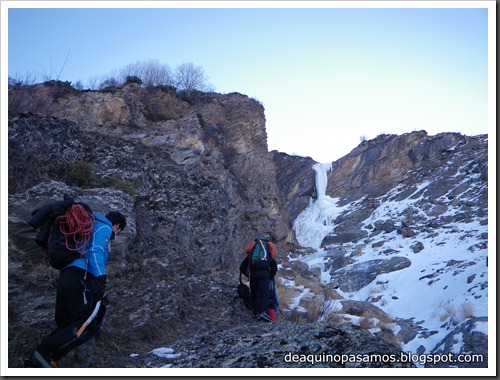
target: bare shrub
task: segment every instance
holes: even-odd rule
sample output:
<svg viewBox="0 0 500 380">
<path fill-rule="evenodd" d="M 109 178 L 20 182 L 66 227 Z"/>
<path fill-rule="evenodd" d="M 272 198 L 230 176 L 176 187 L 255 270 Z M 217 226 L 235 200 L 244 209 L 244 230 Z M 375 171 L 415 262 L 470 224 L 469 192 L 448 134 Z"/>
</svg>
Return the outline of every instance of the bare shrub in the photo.
<svg viewBox="0 0 500 380">
<path fill-rule="evenodd" d="M 440 320 L 444 321 L 448 319 L 455 325 L 463 321 L 468 318 L 472 318 L 474 315 L 474 308 L 472 302 L 466 301 L 461 304 L 457 306 L 450 301 L 449 301 L 441 305 L 444 311 L 440 316 Z"/>
<path fill-rule="evenodd" d="M 188 63 L 184 63 L 177 66 L 174 75 L 175 86 L 181 91 L 183 91 L 188 97 L 193 90 L 207 91 L 211 91 L 212 87 L 208 82 L 209 78 L 205 74 L 204 69 L 200 66 L 196 66 L 192 62 Z"/>
<path fill-rule="evenodd" d="M 367 312 L 364 312 L 359 322 L 359 324 L 360 328 L 365 329 L 369 329 L 373 327 L 374 323 L 373 319 L 371 318 Z"/>
<path fill-rule="evenodd" d="M 460 305 L 458 310 L 458 314 L 461 318 L 463 320 L 474 317 L 474 308 L 473 304 L 469 301 L 466 301 Z"/>
<path fill-rule="evenodd" d="M 442 305 L 441 305 L 444 310 L 444 311 L 440 316 L 440 321 L 444 321 L 453 316 L 454 314 L 455 316 L 455 311 L 454 307 L 449 300 L 448 302 Z"/>
<path fill-rule="evenodd" d="M 174 85 L 174 79 L 170 68 L 168 64 L 162 64 L 157 60 L 150 60 L 143 62 L 139 61 L 125 66 L 119 70 L 118 78 L 123 83 L 125 82 L 127 77 L 135 76 L 141 79 L 143 85 L 147 87 L 152 86 L 170 86 Z"/>
</svg>

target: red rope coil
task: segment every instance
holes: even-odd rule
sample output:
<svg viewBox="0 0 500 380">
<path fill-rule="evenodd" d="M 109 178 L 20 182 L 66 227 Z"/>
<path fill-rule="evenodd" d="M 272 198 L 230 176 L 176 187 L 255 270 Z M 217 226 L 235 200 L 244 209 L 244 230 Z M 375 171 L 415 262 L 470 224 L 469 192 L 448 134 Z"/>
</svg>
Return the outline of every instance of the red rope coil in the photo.
<svg viewBox="0 0 500 380">
<path fill-rule="evenodd" d="M 94 219 L 93 215 L 86 211 L 82 205 L 74 204 L 66 209 L 65 213 L 59 216 L 55 219 L 55 223 L 59 225 L 61 233 L 65 236 L 66 246 L 67 250 L 77 251 L 83 248 L 85 248 L 90 240 L 94 224 Z M 75 246 L 73 248 L 69 243 L 69 239 L 75 242 Z"/>
</svg>

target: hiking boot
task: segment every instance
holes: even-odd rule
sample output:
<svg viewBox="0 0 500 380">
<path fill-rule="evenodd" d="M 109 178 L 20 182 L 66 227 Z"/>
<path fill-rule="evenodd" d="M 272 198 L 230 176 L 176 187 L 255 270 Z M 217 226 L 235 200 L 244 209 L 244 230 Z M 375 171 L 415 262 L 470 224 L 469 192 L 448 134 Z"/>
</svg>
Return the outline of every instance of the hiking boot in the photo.
<svg viewBox="0 0 500 380">
<path fill-rule="evenodd" d="M 259 316 L 259 318 L 257 319 L 268 322 L 272 322 L 272 320 L 270 316 L 269 316 L 267 312 L 262 312 Z"/>
</svg>

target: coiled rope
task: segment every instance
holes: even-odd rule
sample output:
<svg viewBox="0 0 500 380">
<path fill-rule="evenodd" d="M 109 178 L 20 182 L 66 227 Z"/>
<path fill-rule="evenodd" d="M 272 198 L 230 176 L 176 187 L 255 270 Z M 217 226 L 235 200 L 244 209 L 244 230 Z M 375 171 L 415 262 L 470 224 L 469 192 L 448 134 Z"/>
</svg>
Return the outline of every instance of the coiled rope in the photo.
<svg viewBox="0 0 500 380">
<path fill-rule="evenodd" d="M 60 232 L 65 236 L 66 247 L 68 250 L 75 251 L 85 248 L 90 240 L 94 224 L 94 218 L 92 214 L 86 211 L 82 205 L 78 204 L 74 204 L 66 209 L 65 213 L 59 216 L 55 219 L 55 223 L 59 225 Z M 75 243 L 74 248 L 70 242 L 71 240 Z"/>
</svg>

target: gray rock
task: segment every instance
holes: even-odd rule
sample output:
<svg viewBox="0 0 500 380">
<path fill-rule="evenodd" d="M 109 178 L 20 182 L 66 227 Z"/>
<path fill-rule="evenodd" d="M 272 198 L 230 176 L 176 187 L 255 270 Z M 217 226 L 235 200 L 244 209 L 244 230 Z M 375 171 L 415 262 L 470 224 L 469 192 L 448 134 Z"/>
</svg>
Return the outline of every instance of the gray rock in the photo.
<svg viewBox="0 0 500 380">
<path fill-rule="evenodd" d="M 397 339 L 405 344 L 409 342 L 414 339 L 417 335 L 417 332 L 414 325 L 413 324 L 410 320 L 406 320 L 398 319 L 395 323 L 400 326 L 400 329 L 396 335 Z"/>
<path fill-rule="evenodd" d="M 170 345 L 180 357 L 171 361 L 172 367 L 187 368 L 316 368 L 324 367 L 341 368 L 353 368 L 414 367 L 411 363 L 384 362 L 379 359 L 384 355 L 395 355 L 400 358 L 400 351 L 396 348 L 366 331 L 355 327 L 318 323 L 298 325 L 287 322 L 258 325 L 254 322 L 244 328 L 240 327 L 207 334 L 195 334 Z M 335 360 L 346 354 L 354 359 L 356 355 L 366 358 L 366 362 L 354 360 L 350 362 Z M 163 362 L 157 361 L 156 366 L 161 366 Z"/>
<path fill-rule="evenodd" d="M 363 230 L 352 230 L 350 231 L 345 231 L 337 232 L 333 235 L 329 235 L 324 238 L 321 244 L 321 247 L 326 247 L 333 244 L 341 244 L 351 242 L 356 242 L 362 239 L 367 236 L 367 232 Z"/>
<path fill-rule="evenodd" d="M 387 273 L 400 270 L 410 266 L 411 262 L 408 258 L 402 257 L 393 257 L 389 260 L 381 259 L 371 260 L 352 265 L 335 271 L 330 272 L 332 276 L 332 280 L 336 280 L 340 284 L 340 288 L 342 291 L 353 292 L 359 290 L 373 281 L 379 275 L 383 273 Z"/>
<path fill-rule="evenodd" d="M 406 238 L 415 236 L 417 234 L 414 229 L 407 227 L 402 227 L 398 229 L 397 228 L 397 233 L 401 235 Z"/>
<path fill-rule="evenodd" d="M 434 363 L 428 363 L 424 367 L 436 367 L 443 368 L 451 365 L 461 368 L 484 368 L 488 367 L 488 336 L 483 333 L 487 330 L 488 317 L 474 317 L 464 321 L 457 326 L 439 342 L 431 352 L 431 354 L 437 354 L 448 355 L 452 352 L 452 364 L 450 360 Z M 459 362 L 459 355 L 467 355 L 467 360 Z"/>
<path fill-rule="evenodd" d="M 364 301 L 346 300 L 341 300 L 342 307 L 343 308 L 336 313 L 343 314 L 347 314 L 357 316 L 367 316 L 370 318 L 375 318 L 387 323 L 393 319 L 386 313 L 383 310 L 369 302 Z"/>
<path fill-rule="evenodd" d="M 417 242 L 411 246 L 410 247 L 414 253 L 418 253 L 424 249 L 424 245 L 421 241 Z"/>
<path fill-rule="evenodd" d="M 385 244 L 385 241 L 383 240 L 372 244 L 373 249 L 374 248 L 378 248 L 381 247 Z"/>
<path fill-rule="evenodd" d="M 397 227 L 393 220 L 387 220 L 383 222 L 379 221 L 378 221 L 374 223 L 374 227 L 375 231 L 380 230 L 386 233 L 390 233 L 393 231 L 397 230 Z"/>
</svg>

